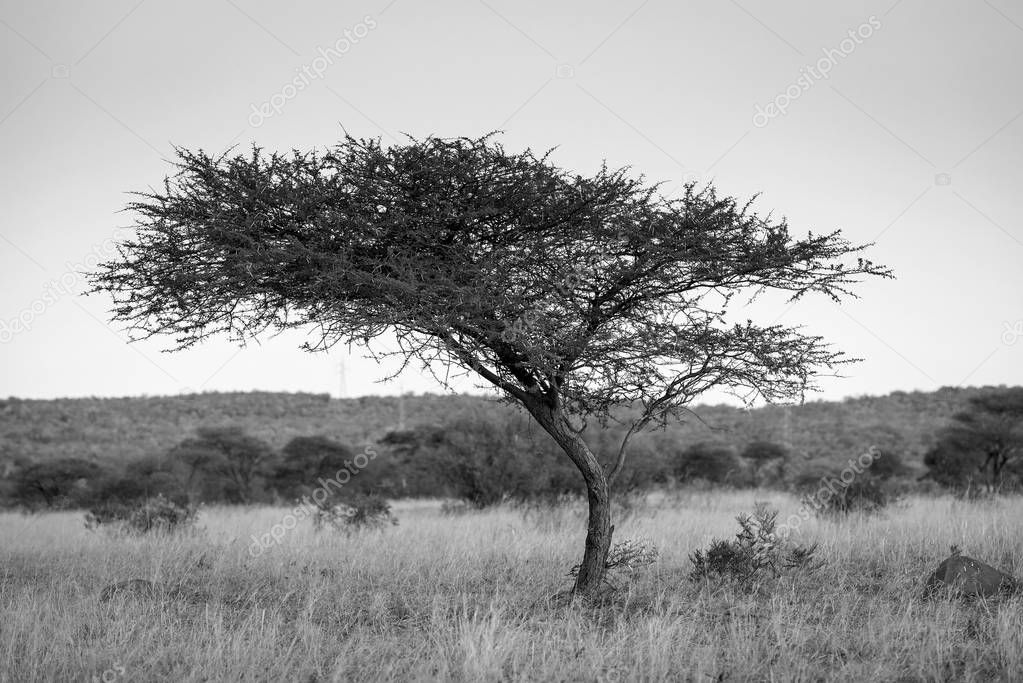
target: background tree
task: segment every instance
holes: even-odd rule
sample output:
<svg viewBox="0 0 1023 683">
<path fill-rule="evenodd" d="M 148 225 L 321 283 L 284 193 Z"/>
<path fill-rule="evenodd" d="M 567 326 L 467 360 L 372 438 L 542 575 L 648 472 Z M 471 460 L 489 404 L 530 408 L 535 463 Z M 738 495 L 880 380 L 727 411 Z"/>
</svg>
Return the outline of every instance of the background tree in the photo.
<svg viewBox="0 0 1023 683">
<path fill-rule="evenodd" d="M 550 458 L 557 446 L 541 431 L 532 432 L 520 415 L 508 415 L 495 411 L 478 411 L 455 416 L 445 422 L 438 431 L 439 438 L 425 440 L 431 443 L 420 450 L 418 456 L 446 486 L 450 494 L 478 508 L 494 505 L 506 499 L 521 501 L 552 496 L 574 489 L 575 480 L 569 478 L 566 466 Z"/>
<path fill-rule="evenodd" d="M 425 456 L 444 443 L 444 428 L 437 425 L 422 424 L 411 428 L 395 429 L 386 432 L 377 442 L 394 466 L 394 480 L 392 484 L 393 495 L 409 497 L 427 497 L 444 495 L 446 483 L 442 473 L 437 471 Z"/>
<path fill-rule="evenodd" d="M 192 491 L 192 484 L 197 474 L 221 478 L 225 497 L 231 502 L 242 503 L 252 502 L 256 491 L 257 478 L 264 474 L 274 454 L 270 446 L 258 438 L 248 435 L 239 427 L 202 427 L 197 430 L 197 436 L 181 442 L 172 452 L 172 456 L 189 468 L 185 490 Z"/>
<path fill-rule="evenodd" d="M 301 496 L 317 486 L 318 479 L 333 479 L 339 471 L 351 465 L 355 454 L 349 447 L 324 436 L 295 437 L 285 445 L 281 452 L 281 458 L 274 469 L 269 482 L 280 494 L 289 497 Z"/>
<path fill-rule="evenodd" d="M 986 489 L 987 481 L 982 472 L 983 456 L 981 452 L 971 448 L 969 442 L 961 443 L 946 435 L 940 441 L 924 454 L 924 463 L 929 471 L 920 479 L 929 479 L 948 489 L 958 492 L 979 491 Z"/>
<path fill-rule="evenodd" d="M 182 502 L 187 501 L 187 490 L 173 460 L 159 456 L 149 456 L 130 461 L 104 477 L 97 485 L 96 499 L 100 503 L 126 504 L 162 495 L 171 500 Z"/>
<path fill-rule="evenodd" d="M 734 295 L 779 290 L 796 299 L 815 291 L 839 301 L 863 275 L 891 276 L 887 269 L 855 256 L 860 250 L 834 232 L 792 239 L 786 222 L 758 215 L 747 204 L 690 183 L 672 200 L 622 170 L 601 169 L 589 178 L 567 173 L 531 151 L 510 155 L 490 137 L 416 140 L 384 149 L 379 142 L 348 137 L 328 152 L 221 155 L 178 149 L 177 173 L 128 206 L 138 217 L 137 236 L 120 245 L 120 258 L 101 266 L 92 279 L 94 290 L 113 294 L 115 317 L 143 336 L 172 334 L 182 349 L 220 332 L 239 341 L 268 329 L 301 328 L 317 332 L 307 350 L 327 349 L 337 342 L 367 345 L 384 333 L 397 339 L 396 355 L 432 369 L 453 364 L 478 375 L 522 407 L 549 433 L 582 475 L 589 506 L 585 549 L 574 591 L 588 596 L 602 588 L 611 538 L 611 490 L 626 461 L 628 439 L 639 430 L 678 414 L 700 393 L 717 386 L 769 401 L 800 397 L 811 386 L 814 373 L 850 360 L 800 329 L 732 320 L 726 313 Z M 642 407 L 627 426 L 615 461 L 604 468 L 581 436 L 590 420 L 606 422 L 612 409 L 628 402 Z"/>
<path fill-rule="evenodd" d="M 734 449 L 726 444 L 707 442 L 701 442 L 689 446 L 680 453 L 673 467 L 674 475 L 683 482 L 701 479 L 708 482 L 738 484 L 742 483 L 743 466 Z"/>
<path fill-rule="evenodd" d="M 648 490 L 657 485 L 668 484 L 672 470 L 672 459 L 678 450 L 680 440 L 677 435 L 666 430 L 655 429 L 633 435 L 629 443 L 629 466 L 622 469 L 616 481 L 616 490 L 619 494 L 638 493 Z M 616 424 L 603 428 L 588 428 L 584 434 L 587 443 L 594 452 L 600 462 L 606 465 L 615 461 L 625 429 Z"/>
<path fill-rule="evenodd" d="M 870 445 L 865 448 L 861 446 L 861 452 L 867 452 L 870 447 L 874 449 L 875 457 L 869 468 L 870 474 L 886 481 L 894 478 L 906 476 L 912 472 L 911 468 L 905 464 L 903 455 L 906 450 L 906 440 L 903 434 L 897 429 L 889 425 L 875 423 L 869 427 L 867 441 Z"/>
<path fill-rule="evenodd" d="M 784 464 L 789 456 L 788 449 L 781 445 L 770 441 L 757 440 L 748 443 L 741 453 L 741 457 L 751 463 L 754 485 L 761 486 L 768 482 L 775 483 L 781 481 L 785 474 Z"/>
<path fill-rule="evenodd" d="M 929 475 L 941 484 L 954 488 L 968 488 L 973 485 L 980 485 L 991 491 L 1018 485 L 1023 449 L 1023 388 L 1012 388 L 974 396 L 969 401 L 969 409 L 953 416 L 952 424 L 940 432 L 938 443 L 925 455 L 924 463 L 929 467 Z"/>
<path fill-rule="evenodd" d="M 531 490 L 536 463 L 530 461 L 527 442 L 522 433 L 507 422 L 502 423 L 482 415 L 465 415 L 447 422 L 444 426 L 442 440 L 424 454 L 439 477 L 447 483 L 452 495 L 478 508 L 484 508 L 498 503 L 507 497 L 523 497 L 523 493 Z"/>
<path fill-rule="evenodd" d="M 31 509 L 42 506 L 60 508 L 88 504 L 92 497 L 92 490 L 103 477 L 106 472 L 98 465 L 90 461 L 71 457 L 66 457 L 55 460 L 27 464 L 16 472 L 14 479 L 14 501 Z"/>
<path fill-rule="evenodd" d="M 221 498 L 225 487 L 221 473 L 226 467 L 225 457 L 211 442 L 190 436 L 169 450 L 168 458 L 182 474 L 183 487 L 189 499 L 193 501 L 197 499 L 208 500 Z"/>
</svg>

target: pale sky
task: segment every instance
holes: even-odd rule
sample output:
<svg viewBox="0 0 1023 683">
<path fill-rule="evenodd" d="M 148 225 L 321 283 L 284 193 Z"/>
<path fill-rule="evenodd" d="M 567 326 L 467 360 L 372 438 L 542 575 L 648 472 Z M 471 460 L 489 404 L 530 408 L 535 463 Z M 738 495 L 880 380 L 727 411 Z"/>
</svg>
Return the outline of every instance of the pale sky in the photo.
<svg viewBox="0 0 1023 683">
<path fill-rule="evenodd" d="M 278 3 L 265 0 L 0 2 L 0 199 L 0 395 L 37 398 L 250 390 L 341 392 L 340 363 L 345 358 L 345 396 L 440 390 L 431 378 L 414 370 L 385 385 L 374 383 L 385 371 L 359 355 L 302 353 L 295 332 L 240 349 L 221 339 L 171 355 L 169 339 L 127 345 L 121 328 L 108 325 L 109 299 L 81 296 L 85 282 L 76 273 L 109 256 L 110 241 L 131 224 L 126 193 L 162 182 L 174 145 L 215 151 L 255 143 L 274 150 L 324 148 L 339 140 L 342 125 L 356 137 L 478 136 L 499 128 L 509 151 L 558 147 L 553 159 L 569 171 L 592 174 L 604 158 L 611 167 L 630 166 L 671 193 L 685 179 L 713 179 L 721 192 L 743 198 L 759 192 L 758 208 L 788 217 L 794 235 L 842 229 L 851 242 L 878 242 L 868 256 L 895 268 L 897 281 L 872 281 L 858 290 L 863 298 L 838 307 L 827 300 L 808 300 L 789 308 L 766 301 L 752 317 L 805 326 L 864 362 L 845 369 L 846 379 L 822 379 L 822 399 L 959 385 L 1023 384 L 1023 228 L 1023 7 L 1008 0 L 885 0 L 876 2 L 710 1 L 559 2 L 479 0 Z"/>
</svg>

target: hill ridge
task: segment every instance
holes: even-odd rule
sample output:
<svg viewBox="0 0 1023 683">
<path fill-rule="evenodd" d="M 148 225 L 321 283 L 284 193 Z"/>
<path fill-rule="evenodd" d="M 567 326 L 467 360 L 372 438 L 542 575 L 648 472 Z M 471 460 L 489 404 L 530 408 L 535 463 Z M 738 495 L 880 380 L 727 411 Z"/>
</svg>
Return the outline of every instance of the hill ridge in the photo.
<svg viewBox="0 0 1023 683">
<path fill-rule="evenodd" d="M 0 464 L 65 456 L 122 461 L 164 451 L 202 426 L 240 426 L 278 448 L 295 436 L 321 434 L 350 443 L 374 441 L 404 420 L 405 426 L 441 422 L 454 413 L 475 410 L 515 410 L 490 397 L 471 394 L 415 394 L 335 398 L 325 393 L 252 391 L 248 392 L 209 392 L 172 396 L 104 397 L 44 399 L 0 399 Z M 808 458 L 840 456 L 867 448 L 871 438 L 900 443 L 908 460 L 918 460 L 933 440 L 933 434 L 956 412 L 964 408 L 968 397 L 1003 387 L 943 387 L 933 392 L 898 391 L 878 396 L 847 397 L 839 401 L 812 400 L 798 406 L 769 405 L 746 410 L 721 404 L 692 406 L 699 418 L 670 426 L 681 441 L 722 440 L 739 447 L 753 439 L 777 441 Z"/>
</svg>

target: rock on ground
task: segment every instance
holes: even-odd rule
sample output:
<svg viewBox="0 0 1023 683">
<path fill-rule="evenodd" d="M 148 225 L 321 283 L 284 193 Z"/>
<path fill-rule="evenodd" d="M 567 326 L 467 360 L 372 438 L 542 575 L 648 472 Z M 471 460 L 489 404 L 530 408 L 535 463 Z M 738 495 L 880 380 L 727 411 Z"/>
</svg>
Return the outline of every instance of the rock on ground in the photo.
<svg viewBox="0 0 1023 683">
<path fill-rule="evenodd" d="M 954 589 L 966 597 L 991 597 L 1001 594 L 1008 594 L 1021 590 L 1021 583 L 1012 576 L 976 559 L 961 555 L 955 549 L 952 555 L 941 563 L 928 579 L 925 588 L 925 596 L 930 596 L 943 589 Z"/>
</svg>

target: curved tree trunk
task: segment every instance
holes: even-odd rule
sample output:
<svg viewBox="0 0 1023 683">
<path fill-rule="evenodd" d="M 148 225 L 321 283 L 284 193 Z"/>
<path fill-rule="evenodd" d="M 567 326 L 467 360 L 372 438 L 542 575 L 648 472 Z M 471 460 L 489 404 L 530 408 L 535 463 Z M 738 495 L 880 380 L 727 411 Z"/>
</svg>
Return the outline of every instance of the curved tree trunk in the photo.
<svg viewBox="0 0 1023 683">
<path fill-rule="evenodd" d="M 604 583 L 606 572 L 606 563 L 611 543 L 613 528 L 611 524 L 610 487 L 602 467 L 583 439 L 571 427 L 563 415 L 551 409 L 528 406 L 529 411 L 565 452 L 582 474 L 586 485 L 589 512 L 584 554 L 573 592 L 587 597 L 595 595 Z"/>
<path fill-rule="evenodd" d="M 577 594 L 592 595 L 604 584 L 606 572 L 606 564 L 611 542 L 613 530 L 611 523 L 610 492 L 605 477 L 598 467 L 599 482 L 593 483 L 587 479 L 587 494 L 589 510 L 587 531 L 584 555 L 574 589 Z"/>
</svg>

